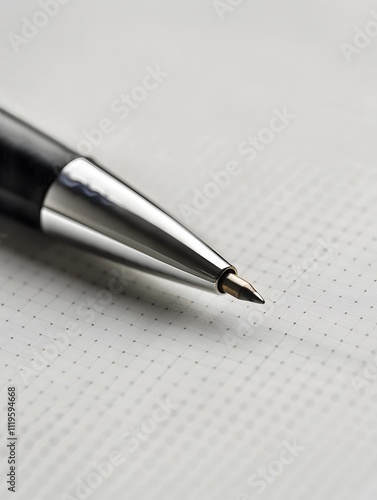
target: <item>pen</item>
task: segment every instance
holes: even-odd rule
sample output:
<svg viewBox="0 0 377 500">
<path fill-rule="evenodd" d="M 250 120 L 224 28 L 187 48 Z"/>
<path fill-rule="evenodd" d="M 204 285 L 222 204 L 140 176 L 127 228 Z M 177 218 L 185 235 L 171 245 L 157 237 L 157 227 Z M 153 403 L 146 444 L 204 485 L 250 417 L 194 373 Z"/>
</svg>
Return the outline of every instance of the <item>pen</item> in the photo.
<svg viewBox="0 0 377 500">
<path fill-rule="evenodd" d="M 5 111 L 0 111 L 0 211 L 47 234 L 106 258 L 152 274 L 219 294 L 226 293 L 238 299 L 263 304 L 264 300 L 251 284 L 239 277 L 236 269 L 202 241 L 173 218 L 139 193 L 109 173 L 90 159 L 82 157 Z"/>
</svg>

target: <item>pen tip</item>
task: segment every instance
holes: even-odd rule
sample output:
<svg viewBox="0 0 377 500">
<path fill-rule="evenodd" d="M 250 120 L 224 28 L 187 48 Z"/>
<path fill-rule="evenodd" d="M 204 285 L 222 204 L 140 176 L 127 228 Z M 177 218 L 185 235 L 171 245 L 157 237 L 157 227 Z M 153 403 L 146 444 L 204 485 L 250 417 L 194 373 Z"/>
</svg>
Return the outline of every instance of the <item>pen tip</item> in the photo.
<svg viewBox="0 0 377 500">
<path fill-rule="evenodd" d="M 242 300 L 260 304 L 265 304 L 265 301 L 261 295 L 256 291 L 253 286 L 249 284 L 249 286 L 244 286 L 241 290 L 239 295 L 239 299 Z"/>
<path fill-rule="evenodd" d="M 253 302 L 259 304 L 265 304 L 265 300 L 263 298 L 255 288 L 248 282 L 241 278 L 236 274 L 234 272 L 230 271 L 223 276 L 219 284 L 219 288 L 221 292 L 227 293 L 236 298 L 240 300 Z"/>
</svg>

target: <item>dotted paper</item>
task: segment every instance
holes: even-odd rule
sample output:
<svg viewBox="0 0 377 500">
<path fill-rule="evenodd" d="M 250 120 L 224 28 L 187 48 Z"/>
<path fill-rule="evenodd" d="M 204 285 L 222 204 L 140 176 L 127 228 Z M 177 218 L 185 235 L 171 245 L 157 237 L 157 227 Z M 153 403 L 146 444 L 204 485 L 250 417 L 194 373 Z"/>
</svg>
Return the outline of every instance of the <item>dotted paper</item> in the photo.
<svg viewBox="0 0 377 500">
<path fill-rule="evenodd" d="M 262 178 L 253 211 L 250 207 L 247 182 L 228 190 L 220 211 L 212 206 L 196 224 L 215 247 L 221 247 L 266 296 L 266 307 L 249 305 L 152 278 L 64 246 L 2 218 L 2 229 L 9 234 L 1 245 L 1 387 L 18 386 L 19 498 L 64 498 L 77 498 L 79 485 L 94 498 L 190 499 L 255 498 L 259 494 L 267 498 L 373 498 L 377 486 L 372 478 L 375 465 L 376 355 L 376 283 L 375 186 L 377 172 L 369 166 L 343 164 L 333 168 L 303 165 L 266 166 L 270 197 Z M 75 331 L 48 365 L 27 375 L 26 386 L 20 371 L 48 353 L 74 323 Z M 97 474 L 95 464 L 107 462 L 115 449 L 121 458 L 107 479 Z M 268 480 L 258 477 L 266 469 Z M 281 456 L 289 458 L 288 464 L 281 463 Z"/>
<path fill-rule="evenodd" d="M 266 297 L 266 306 L 242 303 L 147 276 L 58 243 L 0 216 L 0 498 L 23 500 L 255 500 L 375 500 L 377 496 L 376 461 L 377 365 L 377 216 L 376 121 L 377 37 L 368 41 L 347 60 L 340 44 L 353 44 L 356 35 L 375 19 L 376 4 L 368 0 L 302 2 L 298 0 L 147 2 L 85 0 L 79 2 L 3 1 L 4 15 L 0 16 L 0 105 L 74 149 L 107 117 L 115 127 L 92 147 L 91 156 L 180 219 L 234 265 Z M 17 386 L 17 494 L 6 492 L 6 387 Z M 59 12 L 15 53 L 8 33 L 22 34 L 25 18 L 31 20 L 43 5 L 60 5 Z M 239 152 L 240 145 L 266 132 L 276 111 L 296 117 L 250 160 Z M 144 98 L 139 89 L 149 68 L 160 68 L 168 76 Z M 229 162 L 237 162 L 240 170 L 223 189 L 213 194 L 213 175 L 223 172 Z M 123 121 L 113 106 L 134 90 L 139 100 Z M 212 192 L 202 208 L 187 216 L 187 210 L 205 190 Z M 214 6 L 225 5 L 223 20 Z"/>
</svg>

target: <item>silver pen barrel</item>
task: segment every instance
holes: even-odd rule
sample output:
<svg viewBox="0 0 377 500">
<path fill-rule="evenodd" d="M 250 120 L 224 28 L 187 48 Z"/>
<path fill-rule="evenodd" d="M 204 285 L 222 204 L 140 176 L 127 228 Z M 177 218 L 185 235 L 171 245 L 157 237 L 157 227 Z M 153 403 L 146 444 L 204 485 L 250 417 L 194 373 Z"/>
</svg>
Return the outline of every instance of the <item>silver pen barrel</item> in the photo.
<svg viewBox="0 0 377 500">
<path fill-rule="evenodd" d="M 124 183 L 84 158 L 77 158 L 64 167 L 46 195 L 41 212 L 41 227 L 44 232 L 52 236 L 57 237 L 102 256 L 140 270 L 216 293 L 225 293 L 219 286 L 222 276 L 229 272 L 236 273 L 236 269 L 226 261 L 207 245 L 158 207 Z"/>
</svg>

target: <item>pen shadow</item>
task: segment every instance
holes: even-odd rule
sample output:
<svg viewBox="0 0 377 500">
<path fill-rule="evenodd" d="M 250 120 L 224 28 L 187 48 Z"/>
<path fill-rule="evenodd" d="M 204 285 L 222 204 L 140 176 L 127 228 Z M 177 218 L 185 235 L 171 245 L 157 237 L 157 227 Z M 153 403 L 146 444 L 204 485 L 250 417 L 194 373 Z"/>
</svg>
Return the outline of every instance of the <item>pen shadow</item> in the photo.
<svg viewBox="0 0 377 500">
<path fill-rule="evenodd" d="M 156 318 L 183 328 L 192 321 L 199 322 L 196 327 L 201 331 L 207 326 L 209 321 L 199 316 L 197 305 L 194 301 L 173 293 L 169 291 L 169 282 L 96 256 L 52 239 L 41 233 L 0 215 L 0 264 L 7 266 L 11 270 L 16 268 L 20 271 L 24 268 L 29 280 L 38 275 L 44 275 L 44 281 L 48 280 L 49 284 L 60 280 L 70 287 L 84 290 L 84 298 L 79 298 L 80 303 L 86 296 L 95 297 L 103 291 L 108 292 L 106 296 L 111 298 L 111 305 L 121 305 L 125 311 L 129 310 L 143 317 L 146 308 L 154 307 L 156 311 Z M 28 279 L 22 280 L 24 285 L 28 285 Z"/>
</svg>

